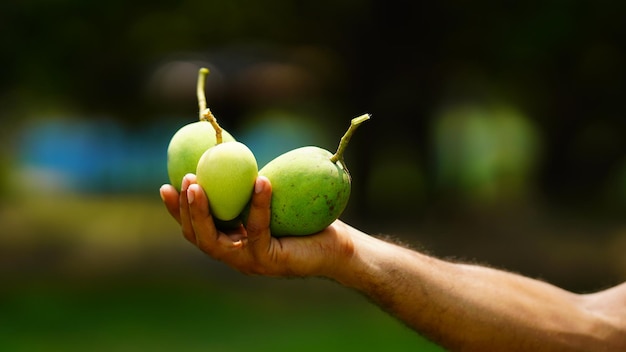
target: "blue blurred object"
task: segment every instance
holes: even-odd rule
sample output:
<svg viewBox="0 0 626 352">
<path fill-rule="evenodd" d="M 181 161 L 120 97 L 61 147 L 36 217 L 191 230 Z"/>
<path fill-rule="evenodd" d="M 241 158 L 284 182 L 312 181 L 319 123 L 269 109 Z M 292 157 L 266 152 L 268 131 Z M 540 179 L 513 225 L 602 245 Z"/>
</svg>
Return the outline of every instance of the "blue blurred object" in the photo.
<svg viewBox="0 0 626 352">
<path fill-rule="evenodd" d="M 38 122 L 21 131 L 18 141 L 18 167 L 20 180 L 33 183 L 34 189 L 55 192 L 104 193 L 127 192 L 136 193 L 153 191 L 161 184 L 167 181 L 166 162 L 166 150 L 170 135 L 175 131 L 175 126 L 168 126 L 164 123 L 153 123 L 140 132 L 129 133 L 111 119 L 60 119 L 56 118 Z"/>
</svg>

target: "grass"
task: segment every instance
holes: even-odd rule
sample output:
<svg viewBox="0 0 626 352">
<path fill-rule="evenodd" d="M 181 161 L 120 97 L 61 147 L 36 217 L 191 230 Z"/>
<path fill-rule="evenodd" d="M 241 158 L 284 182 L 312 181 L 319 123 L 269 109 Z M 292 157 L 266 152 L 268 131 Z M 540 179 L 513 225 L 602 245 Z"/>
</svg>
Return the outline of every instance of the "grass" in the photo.
<svg viewBox="0 0 626 352">
<path fill-rule="evenodd" d="M 17 284 L 2 295 L 2 312 L 0 332 L 0 351 L 225 351 L 345 351 L 349 350 L 372 351 L 440 351 L 440 348 L 428 342 L 354 293 L 336 287 L 332 288 L 329 283 L 310 281 L 272 280 L 259 284 L 256 279 L 251 279 L 254 283 L 246 286 L 235 282 L 203 284 L 189 280 L 148 281 L 142 280 L 119 280 L 115 282 L 109 279 L 96 283 L 43 283 Z"/>
</svg>

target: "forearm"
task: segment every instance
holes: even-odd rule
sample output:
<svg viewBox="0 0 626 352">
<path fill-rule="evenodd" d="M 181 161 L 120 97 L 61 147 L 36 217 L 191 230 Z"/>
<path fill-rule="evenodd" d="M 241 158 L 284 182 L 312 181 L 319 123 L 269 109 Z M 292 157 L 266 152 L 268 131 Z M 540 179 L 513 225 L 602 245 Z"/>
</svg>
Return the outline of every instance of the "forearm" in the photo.
<svg viewBox="0 0 626 352">
<path fill-rule="evenodd" d="M 386 310 L 420 333 L 450 349 L 475 350 L 531 350 L 535 351 L 564 350 L 594 346 L 593 350 L 599 350 L 595 344 L 602 333 L 596 330 L 604 328 L 603 323 L 581 308 L 579 296 L 545 283 L 505 272 L 478 266 L 451 263 L 427 256 L 405 248 L 355 232 L 351 234 L 354 245 L 354 253 L 344 270 L 336 273 L 336 280 L 365 294 Z"/>
</svg>

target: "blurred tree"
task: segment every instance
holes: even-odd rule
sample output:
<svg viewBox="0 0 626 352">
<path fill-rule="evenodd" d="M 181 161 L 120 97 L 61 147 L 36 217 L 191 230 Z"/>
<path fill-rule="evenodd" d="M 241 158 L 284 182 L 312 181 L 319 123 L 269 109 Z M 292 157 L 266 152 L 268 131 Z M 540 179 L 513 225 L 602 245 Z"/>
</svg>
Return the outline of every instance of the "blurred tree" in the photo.
<svg viewBox="0 0 626 352">
<path fill-rule="evenodd" d="M 411 142 L 423 160 L 429 161 L 429 138 L 431 119 L 451 87 L 472 92 L 474 87 L 461 85 L 470 71 L 490 82 L 487 95 L 495 93 L 528 113 L 544 138 L 545 148 L 537 182 L 541 190 L 554 199 L 590 201 L 607 185 L 610 171 L 624 157 L 626 124 L 621 106 L 626 87 L 626 47 L 623 39 L 626 34 L 626 23 L 621 19 L 626 3 L 606 0 L 591 2 L 555 0 L 540 2 L 461 1 L 418 2 L 358 1 L 354 0 L 305 2 L 286 0 L 250 1 L 184 0 L 174 1 L 103 2 L 27 0 L 0 3 L 0 118 L 13 124 L 40 114 L 74 116 L 112 116 L 118 123 L 140 128 L 165 108 L 145 92 L 150 76 L 164 63 L 179 58 L 211 62 L 210 56 L 224 48 L 246 48 L 230 59 L 245 61 L 251 52 L 265 51 L 274 63 L 310 60 L 312 51 L 297 58 L 287 49 L 306 46 L 332 53 L 333 64 L 326 77 L 334 77 L 318 89 L 312 101 L 327 104 L 348 115 L 369 112 L 376 118 L 385 118 L 385 126 L 399 126 L 409 121 L 414 128 L 382 131 L 370 129 L 359 132 L 365 140 L 391 137 Z M 237 119 L 256 101 L 242 99 L 231 91 L 213 107 Z M 367 158 L 371 150 L 367 143 L 356 142 L 363 152 L 353 164 L 354 171 L 372 169 Z M 196 106 L 171 106 L 167 116 L 194 116 Z M 598 130 L 605 137 L 592 137 Z"/>
</svg>

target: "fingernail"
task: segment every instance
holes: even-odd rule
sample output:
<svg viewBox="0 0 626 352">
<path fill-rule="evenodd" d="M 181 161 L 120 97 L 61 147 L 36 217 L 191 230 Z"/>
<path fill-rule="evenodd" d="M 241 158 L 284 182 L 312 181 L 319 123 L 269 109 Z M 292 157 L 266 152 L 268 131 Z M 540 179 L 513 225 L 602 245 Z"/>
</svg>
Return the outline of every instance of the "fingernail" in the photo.
<svg viewBox="0 0 626 352">
<path fill-rule="evenodd" d="M 186 192 L 190 184 L 190 182 L 186 176 L 184 176 L 182 181 L 181 188 L 181 192 Z"/>
<path fill-rule="evenodd" d="M 264 187 L 264 183 L 258 176 L 255 181 L 255 183 L 254 192 L 257 194 L 263 191 Z"/>
<path fill-rule="evenodd" d="M 189 204 L 193 203 L 193 202 L 195 199 L 195 194 L 193 188 L 194 187 L 190 187 L 186 192 L 187 192 L 187 199 Z"/>
<path fill-rule="evenodd" d="M 162 185 L 159 190 L 160 198 L 161 196 L 162 201 L 165 201 L 164 190 L 164 189 L 166 186 L 167 185 Z"/>
</svg>

